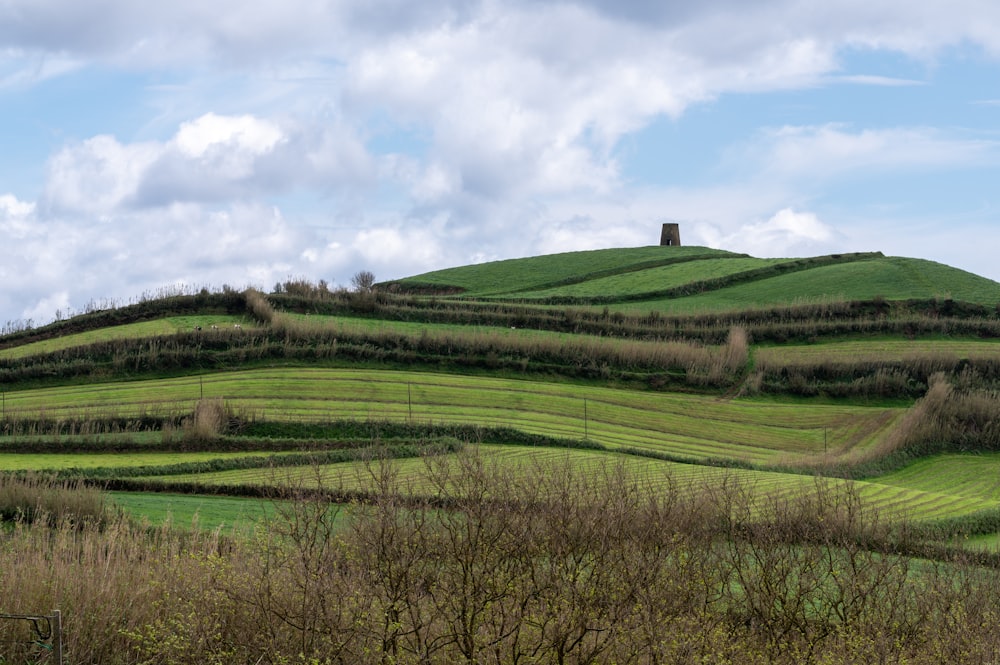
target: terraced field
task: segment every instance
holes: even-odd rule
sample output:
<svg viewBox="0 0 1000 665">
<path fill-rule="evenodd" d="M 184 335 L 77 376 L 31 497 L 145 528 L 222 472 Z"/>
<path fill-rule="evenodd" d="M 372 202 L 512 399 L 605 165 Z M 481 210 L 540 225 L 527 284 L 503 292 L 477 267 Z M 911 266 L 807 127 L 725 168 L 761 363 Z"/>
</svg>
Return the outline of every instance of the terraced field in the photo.
<svg viewBox="0 0 1000 665">
<path fill-rule="evenodd" d="M 256 524 L 275 515 L 276 503 L 268 500 L 236 497 L 142 492 L 113 492 L 111 496 L 113 503 L 125 511 L 153 524 L 169 523 L 182 528 L 249 530 Z"/>
<path fill-rule="evenodd" d="M 575 284 L 525 292 L 520 295 L 526 298 L 573 297 L 581 298 L 606 296 L 610 294 L 634 294 L 662 290 L 739 274 L 788 262 L 788 259 L 764 259 L 734 257 L 730 258 L 709 258 L 627 272 L 588 280 Z"/>
<path fill-rule="evenodd" d="M 821 266 L 793 273 L 771 277 L 686 297 L 652 300 L 620 305 L 617 309 L 637 309 L 673 312 L 690 312 L 745 309 L 772 306 L 777 303 L 821 302 L 833 299 L 845 300 L 882 298 L 892 300 L 946 298 L 994 306 L 1000 299 L 1000 284 L 954 268 L 929 261 L 887 257 L 849 263 Z"/>
<path fill-rule="evenodd" d="M 776 367 L 813 364 L 823 362 L 888 362 L 940 357 L 950 357 L 956 361 L 964 359 L 1000 359 L 1000 340 L 922 340 L 918 341 L 898 339 L 870 339 L 820 343 L 807 345 L 795 344 L 758 348 L 755 357 L 760 366 Z"/>
<path fill-rule="evenodd" d="M 883 476 L 878 480 L 882 484 L 965 497 L 972 499 L 993 502 L 1000 502 L 1000 454 L 964 455 L 936 455 L 921 459 L 903 469 Z"/>
<path fill-rule="evenodd" d="M 180 465 L 219 460 L 230 460 L 251 457 L 262 457 L 258 454 L 242 452 L 233 453 L 221 452 L 160 453 L 156 452 L 128 453 L 105 453 L 99 452 L 77 453 L 0 453 L 0 472 L 13 471 L 64 472 L 73 471 L 129 468 L 140 472 L 146 467 L 160 467 L 170 465 Z"/>
<path fill-rule="evenodd" d="M 649 247 L 584 251 L 492 262 L 441 270 L 414 276 L 397 282 L 404 286 L 431 286 L 459 289 L 466 295 L 488 295 L 507 294 L 596 278 L 675 262 L 706 258 L 738 257 L 729 252 L 701 247 Z"/>
<path fill-rule="evenodd" d="M 815 344 L 777 344 L 736 350 L 726 380 L 710 381 L 711 365 L 729 348 L 722 340 L 740 325 L 743 310 L 760 309 L 755 330 L 767 324 L 767 308 L 799 302 L 833 302 L 948 298 L 995 307 L 1000 300 L 1000 284 L 933 262 L 866 254 L 794 259 L 761 259 L 700 247 L 647 247 L 568 253 L 453 268 L 400 280 L 399 285 L 444 290 L 429 300 L 417 296 L 356 299 L 328 291 L 286 300 L 290 309 L 270 318 L 244 303 L 217 302 L 212 310 L 231 314 L 170 315 L 64 335 L 21 336 L 31 343 L 6 342 L 0 354 L 5 434 L 24 422 L 168 419 L 175 430 L 164 434 L 137 430 L 128 434 L 132 453 L 82 453 L 91 445 L 69 435 L 20 432 L 10 449 L 65 443 L 73 453 L 0 453 L 0 471 L 115 469 L 122 478 L 156 475 L 160 482 L 214 486 L 318 482 L 315 467 L 283 465 L 263 440 L 252 443 L 264 452 L 187 452 L 181 449 L 198 404 L 215 397 L 243 421 L 292 424 L 346 421 L 497 428 L 520 435 L 546 437 L 548 447 L 483 445 L 500 464 L 537 469 L 565 463 L 595 474 L 617 463 L 654 489 L 680 484 L 692 491 L 736 478 L 764 496 L 802 492 L 817 482 L 813 477 L 776 470 L 851 464 L 895 432 L 914 396 L 801 399 L 785 394 L 765 397 L 752 386 L 753 367 L 769 369 L 767 391 L 780 384 L 783 370 L 825 363 L 917 363 L 942 358 L 982 360 L 985 374 L 1000 357 L 1000 341 L 950 337 L 935 318 L 917 343 L 898 331 L 870 337 L 833 332 Z M 865 500 L 889 514 L 929 520 L 1000 511 L 995 458 L 958 456 L 922 460 L 911 467 L 854 484 Z M 61 374 L 70 348 L 168 336 L 216 326 L 230 332 L 236 324 L 253 329 L 253 348 L 239 346 L 238 334 L 191 340 L 198 348 L 171 365 L 155 365 L 155 352 L 122 345 L 120 362 L 111 352 L 88 374 Z M 185 472 L 184 464 L 220 463 L 273 453 L 275 463 L 227 471 Z M 363 462 L 324 465 L 329 481 L 358 488 L 366 475 Z M 401 481 L 416 492 L 426 490 L 423 459 L 394 460 Z M 642 294 L 680 289 L 699 284 L 697 295 L 638 302 Z M 672 343 L 688 345 L 698 359 L 679 364 L 662 352 Z M 711 313 L 686 328 L 662 313 Z M 510 322 L 538 311 L 549 317 L 533 329 Z M 107 434 L 93 439 L 94 450 L 113 446 Z M 657 316 L 613 317 L 609 310 Z M 406 351 L 395 355 L 379 336 Z M 452 290 L 469 301 L 448 302 Z M 239 433 L 226 433 L 228 443 L 239 440 Z M 723 469 L 727 465 L 771 470 Z M 594 315 L 583 309 L 593 299 Z M 587 326 L 575 325 L 585 313 Z"/>
<path fill-rule="evenodd" d="M 655 492 L 679 491 L 685 493 L 712 492 L 726 484 L 738 483 L 761 500 L 777 497 L 790 497 L 814 490 L 818 481 L 834 489 L 850 482 L 868 506 L 887 518 L 920 521 L 952 518 L 984 511 L 1000 511 L 1000 484 L 994 478 L 988 483 L 968 484 L 958 492 L 950 489 L 947 482 L 937 481 L 937 469 L 932 465 L 913 471 L 909 469 L 872 481 L 845 481 L 834 479 L 818 479 L 808 475 L 711 467 L 588 450 L 483 445 L 476 450 L 490 464 L 496 464 L 512 473 L 529 473 L 542 479 L 564 464 L 597 480 L 619 466 L 637 482 Z M 199 482 L 224 486 L 256 485 L 261 486 L 286 485 L 297 487 L 322 487 L 353 491 L 370 490 L 378 462 L 347 462 L 318 468 L 305 467 L 239 470 L 155 477 L 151 479 L 165 484 Z M 453 455 L 442 458 L 391 460 L 398 486 L 415 495 L 434 495 L 437 489 L 429 478 L 428 469 L 443 463 L 458 468 Z M 953 477 L 956 467 L 973 468 L 976 460 L 947 460 L 940 473 L 944 478 Z M 1000 455 L 991 462 L 1000 469 Z"/>
<path fill-rule="evenodd" d="M 242 316 L 212 315 L 199 315 L 197 316 L 177 316 L 110 327 L 74 334 L 64 335 L 51 339 L 0 349 L 0 359 L 9 358 L 19 358 L 33 355 L 50 353 L 70 348 L 102 342 L 126 339 L 139 339 L 192 331 L 199 327 L 208 332 L 215 326 L 228 329 L 238 324 L 251 329 L 252 323 Z"/>
<path fill-rule="evenodd" d="M 552 437 L 592 440 L 610 448 L 630 448 L 695 460 L 714 458 L 773 464 L 802 461 L 829 452 L 861 450 L 876 444 L 902 413 L 901 409 L 818 404 L 808 405 L 719 399 L 711 397 L 515 380 L 409 372 L 323 369 L 302 367 L 214 373 L 208 376 L 50 388 L 12 393 L 5 398 L 8 415 L 42 413 L 51 418 L 79 417 L 83 414 L 110 414 L 129 418 L 145 413 L 179 413 L 191 411 L 201 397 L 223 397 L 227 405 L 264 419 L 322 422 L 337 419 L 387 420 L 503 426 Z"/>
</svg>

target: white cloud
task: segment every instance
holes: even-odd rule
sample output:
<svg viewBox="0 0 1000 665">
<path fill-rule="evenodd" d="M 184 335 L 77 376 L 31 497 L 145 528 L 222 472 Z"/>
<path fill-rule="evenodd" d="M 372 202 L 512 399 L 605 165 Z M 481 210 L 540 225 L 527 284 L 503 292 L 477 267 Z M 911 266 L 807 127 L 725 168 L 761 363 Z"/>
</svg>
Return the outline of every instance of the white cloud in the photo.
<svg viewBox="0 0 1000 665">
<path fill-rule="evenodd" d="M 798 212 L 790 208 L 784 208 L 766 220 L 745 225 L 732 234 L 725 235 L 719 240 L 719 245 L 738 249 L 755 256 L 783 256 L 822 253 L 815 250 L 824 248 L 826 243 L 834 239 L 833 229 L 825 224 L 813 212 Z"/>
<path fill-rule="evenodd" d="M 286 140 L 282 130 L 273 123 L 247 115 L 228 117 L 208 113 L 193 121 L 182 124 L 171 144 L 185 157 L 199 159 L 210 159 L 218 153 L 224 153 L 228 158 L 218 165 L 227 171 L 236 171 L 228 174 L 232 177 L 242 177 L 249 169 L 247 162 L 255 157 L 272 151 L 279 142 Z"/>
<path fill-rule="evenodd" d="M 88 214 L 96 217 L 127 208 L 157 207 L 182 202 L 258 199 L 299 186 L 325 188 L 360 186 L 375 173 L 373 163 L 360 141 L 335 123 L 329 127 L 290 125 L 287 129 L 275 122 L 246 115 L 230 117 L 209 113 L 182 124 L 172 138 L 164 142 L 120 143 L 115 137 L 102 135 L 63 148 L 50 160 L 42 207 L 47 213 L 58 215 Z"/>
<path fill-rule="evenodd" d="M 34 203 L 20 201 L 15 196 L 3 193 L 0 197 L 0 234 L 14 240 L 26 237 L 30 231 L 31 223 L 36 207 Z"/>
<path fill-rule="evenodd" d="M 99 215 L 115 209 L 128 200 L 138 188 L 147 170 L 160 155 L 163 147 L 150 143 L 123 145 L 112 136 L 102 135 L 64 148 L 50 160 L 42 205 L 49 212 Z"/>
<path fill-rule="evenodd" d="M 81 71 L 139 72 L 150 116 L 119 135 L 53 134 L 67 141 L 51 155 L 38 203 L 0 196 L 0 241 L 18 251 L 0 269 L 13 281 L 2 307 L 31 312 L 54 305 L 97 297 L 130 295 L 165 283 L 270 283 L 298 273 L 342 281 L 362 267 L 388 278 L 473 260 L 598 247 L 655 244 L 663 219 L 679 220 L 685 244 L 707 244 L 754 253 L 836 250 L 829 209 L 816 203 L 829 182 L 881 173 L 997 165 L 997 142 L 929 127 L 866 128 L 840 124 L 792 125 L 762 131 L 731 151 L 714 185 L 648 188 L 627 183 L 618 152 L 622 138 L 663 116 L 679 120 L 692 107 L 730 95 L 840 84 L 875 86 L 911 85 L 912 80 L 842 70 L 844 53 L 887 50 L 922 59 L 931 72 L 935 57 L 951 45 L 1000 55 L 1000 5 L 988 0 L 921 2 L 848 0 L 823 4 L 802 0 L 671 2 L 445 0 L 345 2 L 237 0 L 136 3 L 130 0 L 11 0 L 0 4 L 0 90 L 19 89 Z M 420 136 L 413 146 L 394 139 L 408 133 Z"/>
<path fill-rule="evenodd" d="M 28 309 L 24 311 L 24 319 L 31 320 L 39 323 L 48 321 L 57 317 L 57 312 L 61 316 L 65 316 L 71 313 L 72 309 L 68 291 L 62 290 L 42 298 Z"/>
</svg>

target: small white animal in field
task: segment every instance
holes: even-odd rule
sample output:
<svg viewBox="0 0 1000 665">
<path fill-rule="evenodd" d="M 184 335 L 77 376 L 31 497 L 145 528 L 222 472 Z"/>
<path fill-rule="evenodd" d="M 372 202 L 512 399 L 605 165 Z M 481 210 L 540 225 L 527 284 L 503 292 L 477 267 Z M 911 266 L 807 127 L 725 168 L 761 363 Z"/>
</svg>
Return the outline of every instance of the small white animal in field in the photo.
<svg viewBox="0 0 1000 665">
<path fill-rule="evenodd" d="M 218 326 L 214 324 L 212 326 L 211 324 L 211 329 L 214 330 L 218 330 Z"/>
<path fill-rule="evenodd" d="M 236 324 L 234 324 L 234 328 L 237 329 L 242 329 L 242 325 L 238 323 Z"/>
</svg>

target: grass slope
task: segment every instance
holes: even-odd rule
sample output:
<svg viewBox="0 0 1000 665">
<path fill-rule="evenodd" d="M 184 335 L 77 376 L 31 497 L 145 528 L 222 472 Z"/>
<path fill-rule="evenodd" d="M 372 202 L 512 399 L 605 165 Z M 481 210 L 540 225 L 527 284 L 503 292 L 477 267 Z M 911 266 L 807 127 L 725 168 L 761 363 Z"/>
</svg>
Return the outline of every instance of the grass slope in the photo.
<svg viewBox="0 0 1000 665">
<path fill-rule="evenodd" d="M 561 465 L 568 465 L 599 478 L 619 466 L 644 486 L 656 492 L 680 491 L 693 492 L 709 490 L 727 483 L 738 482 L 749 488 L 764 501 L 767 496 L 787 496 L 811 491 L 817 482 L 827 483 L 833 488 L 851 482 L 868 505 L 884 514 L 920 521 L 956 518 L 986 511 L 1000 511 L 1000 495 L 995 482 L 987 488 L 984 483 L 978 490 L 950 492 L 946 482 L 918 481 L 901 474 L 873 481 L 820 480 L 806 475 L 709 467 L 596 451 L 490 445 L 480 447 L 479 451 L 489 463 L 497 463 L 509 468 L 537 468 L 557 470 Z M 350 491 L 362 491 L 369 487 L 372 477 L 379 475 L 377 462 L 347 462 L 315 468 L 250 469 L 150 478 L 168 486 L 172 483 L 195 482 L 223 486 L 257 485 L 262 486 L 326 487 Z M 449 462 L 449 457 L 429 459 L 404 459 L 390 461 L 399 486 L 416 495 L 432 495 L 436 489 L 428 479 L 427 467 Z M 951 463 L 943 474 L 930 473 L 929 477 L 954 478 L 955 463 Z"/>
<path fill-rule="evenodd" d="M 405 288 L 418 288 L 423 287 L 459 290 L 465 295 L 488 295 L 509 294 L 595 278 L 667 264 L 702 258 L 717 258 L 742 256 L 728 252 L 701 247 L 653 247 L 647 247 L 573 252 L 526 258 L 504 260 L 453 268 L 421 274 L 394 282 Z"/>
<path fill-rule="evenodd" d="M 26 417 L 42 412 L 51 418 L 97 413 L 129 417 L 158 410 L 168 413 L 190 412 L 200 397 L 223 397 L 230 408 L 273 420 L 325 421 L 344 418 L 503 426 L 552 437 L 591 440 L 612 448 L 629 448 L 694 460 L 721 459 L 755 463 L 789 463 L 840 450 L 861 450 L 875 444 L 904 410 L 889 408 L 722 400 L 709 396 L 663 393 L 529 381 L 410 372 L 295 368 L 279 368 L 220 373 L 206 376 L 39 389 L 7 394 L 6 410 Z"/>
<path fill-rule="evenodd" d="M 273 501 L 238 497 L 138 492 L 112 492 L 111 499 L 114 504 L 140 521 L 147 521 L 152 524 L 170 523 L 178 526 L 202 529 L 242 529 L 273 516 L 277 507 Z"/>
<path fill-rule="evenodd" d="M 865 340 L 837 341 L 804 345 L 792 344 L 759 348 L 756 352 L 757 366 L 769 366 L 784 367 L 825 362 L 849 362 L 866 361 L 870 362 L 903 361 L 909 359 L 930 358 L 943 356 L 953 358 L 957 361 L 964 359 L 1000 359 L 1000 340 L 946 340 L 942 339 L 920 340 L 874 338 Z"/>
<path fill-rule="evenodd" d="M 489 453 L 505 464 L 571 464 L 597 473 L 608 465 L 622 463 L 649 487 L 666 489 L 673 483 L 710 485 L 735 476 L 764 495 L 797 492 L 818 481 L 806 475 L 720 468 L 716 464 L 785 466 L 848 460 L 880 443 L 904 417 L 905 408 L 876 403 L 870 406 L 791 399 L 730 399 L 737 389 L 721 394 L 684 394 L 562 381 L 530 380 L 389 369 L 374 362 L 349 368 L 310 366 L 310 357 L 290 355 L 268 355 L 269 368 L 241 369 L 238 353 L 224 368 L 201 374 L 115 382 L 96 372 L 89 382 L 29 389 L 15 384 L 4 386 L 4 422 L 22 419 L 191 414 L 200 398 L 221 397 L 230 409 L 250 419 L 272 422 L 325 422 L 346 419 L 501 427 L 602 448 L 591 450 L 491 445 Z M 711 290 L 692 296 L 617 305 L 616 309 L 650 308 L 665 311 L 735 310 L 817 300 L 950 298 L 995 306 L 1000 300 L 999 283 L 928 261 L 867 255 L 807 259 L 759 259 L 698 247 L 647 247 L 570 253 L 455 268 L 401 280 L 400 284 L 460 290 L 466 295 L 520 300 L 554 298 L 609 301 L 701 283 Z M 895 473 L 854 483 L 866 501 L 891 513 L 926 520 L 945 520 L 971 515 L 1000 514 L 1000 488 L 990 480 L 1000 468 L 1000 456 L 929 458 Z M 866 340 L 842 338 L 820 345 L 773 346 L 754 350 L 758 364 L 788 367 L 833 359 L 905 360 L 916 355 L 953 354 L 957 357 L 996 359 L 1000 346 L 996 342 L 936 339 L 925 342 L 882 338 Z M 274 327 L 284 335 L 306 335 L 310 329 L 373 330 L 408 337 L 481 333 L 542 339 L 566 345 L 582 338 L 579 334 L 421 323 L 417 315 L 411 320 L 380 320 L 377 309 L 348 310 L 351 316 L 287 316 L 302 330 Z M 15 339 L 0 353 L 0 360 L 47 353 L 103 341 L 168 335 L 202 326 L 248 323 L 236 308 L 226 314 L 193 313 L 67 334 L 18 346 Z M 212 451 L 198 457 L 164 452 L 162 459 L 143 455 L 0 455 L 0 470 L 109 468 L 128 476 L 145 469 L 227 457 Z M 316 483 L 316 469 L 302 466 L 191 473 L 179 466 L 162 483 L 192 482 L 222 485 Z M 362 462 L 325 465 L 332 482 L 358 487 L 368 471 Z M 395 460 L 401 483 L 417 483 L 422 459 Z M 430 367 L 428 360 L 413 351 L 413 362 Z M 787 264 L 794 272 L 767 277 Z M 406 305 L 418 308 L 423 300 L 411 297 Z M 654 335 L 641 344 L 663 344 Z M 745 281 L 723 287 L 734 276 Z M 608 345 L 623 341 L 605 336 Z"/>
<path fill-rule="evenodd" d="M 764 259 L 734 257 L 730 258 L 707 258 L 619 273 L 604 277 L 599 277 L 568 285 L 524 292 L 518 295 L 525 298 L 596 297 L 625 296 L 662 290 L 702 281 L 732 276 L 739 273 L 785 263 L 788 259 Z"/>
<path fill-rule="evenodd" d="M 691 296 L 630 303 L 619 307 L 625 309 L 661 310 L 671 312 L 694 312 L 710 310 L 732 310 L 827 300 L 863 300 L 875 298 L 898 300 L 937 298 L 965 301 L 993 306 L 1000 302 L 1000 283 L 952 267 L 926 260 L 895 257 L 886 257 L 862 261 L 824 266 L 785 275 L 781 275 Z"/>
<path fill-rule="evenodd" d="M 215 315 L 193 315 L 168 317 L 135 323 L 97 328 L 86 332 L 64 335 L 50 339 L 22 344 L 0 349 L 0 359 L 11 358 L 20 358 L 32 355 L 50 353 L 69 348 L 122 339 L 138 339 L 168 335 L 191 331 L 199 327 L 209 331 L 213 325 L 222 328 L 230 328 L 235 324 L 251 327 L 245 316 Z"/>
</svg>

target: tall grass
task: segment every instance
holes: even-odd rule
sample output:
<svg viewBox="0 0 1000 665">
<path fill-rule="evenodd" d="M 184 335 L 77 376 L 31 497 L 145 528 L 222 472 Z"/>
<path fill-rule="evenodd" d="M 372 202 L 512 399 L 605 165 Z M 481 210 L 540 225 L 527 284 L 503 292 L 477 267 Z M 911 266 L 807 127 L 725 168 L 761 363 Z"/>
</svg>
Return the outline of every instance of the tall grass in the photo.
<svg viewBox="0 0 1000 665">
<path fill-rule="evenodd" d="M 56 524 L 73 523 L 85 523 L 103 524 L 115 514 L 101 489 L 85 486 L 82 481 L 55 480 L 51 478 L 34 474 L 23 476 L 0 474 L 0 520 Z"/>
<path fill-rule="evenodd" d="M 196 403 L 192 417 L 182 423 L 184 440 L 195 442 L 209 442 L 217 440 L 226 430 L 229 421 L 229 417 L 224 402 L 221 398 L 208 398 L 200 400 Z"/>
<path fill-rule="evenodd" d="M 969 385 L 974 382 L 967 372 L 955 378 L 941 373 L 932 375 L 927 392 L 906 414 L 900 423 L 880 445 L 873 449 L 860 461 L 864 463 L 887 458 L 894 460 L 897 464 L 916 457 L 941 452 L 991 452 L 1000 450 L 1000 392 L 978 389 Z"/>
</svg>

